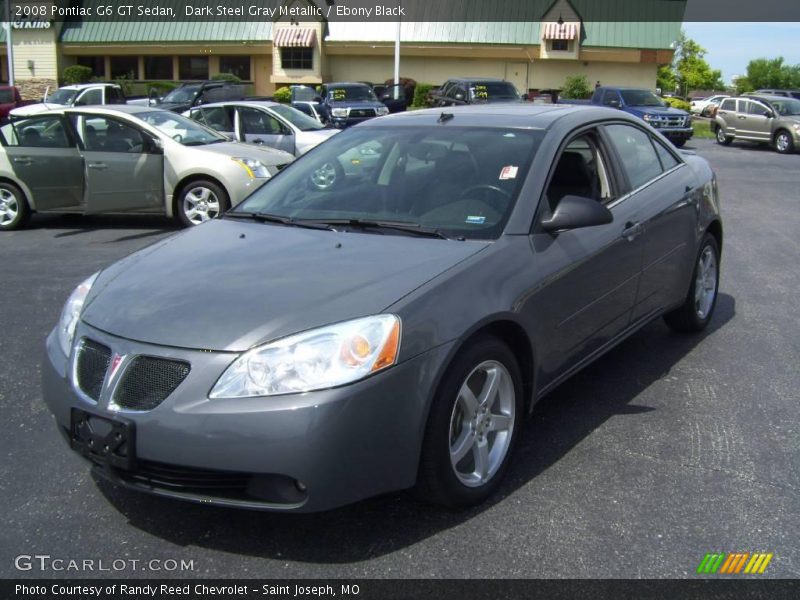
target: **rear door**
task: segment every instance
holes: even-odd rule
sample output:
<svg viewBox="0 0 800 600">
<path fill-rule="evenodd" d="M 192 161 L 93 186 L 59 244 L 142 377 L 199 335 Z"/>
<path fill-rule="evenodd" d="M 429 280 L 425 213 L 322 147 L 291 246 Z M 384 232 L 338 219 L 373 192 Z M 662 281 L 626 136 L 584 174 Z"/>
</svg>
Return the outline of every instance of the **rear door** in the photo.
<svg viewBox="0 0 800 600">
<path fill-rule="evenodd" d="M 63 114 L 45 114 L 21 119 L 14 119 L 2 127 L 2 143 L 14 175 L 31 190 L 35 207 L 40 211 L 70 209 L 83 209 L 84 171 L 83 159 Z"/>
<path fill-rule="evenodd" d="M 81 113 L 70 113 L 70 119 L 80 139 L 84 158 L 86 178 L 86 212 L 92 213 L 164 209 L 164 154 L 149 134 L 125 120 L 101 114 Z"/>
<path fill-rule="evenodd" d="M 717 112 L 717 117 L 723 122 L 724 126 L 723 126 L 725 133 L 731 136 L 735 135 L 738 123 L 737 100 L 733 98 L 727 98 L 722 101 Z"/>
<path fill-rule="evenodd" d="M 236 136 L 235 125 L 235 107 L 228 105 L 223 106 L 196 107 L 191 109 L 190 118 L 206 125 L 217 131 L 225 134 L 234 139 L 245 141 Z"/>
<path fill-rule="evenodd" d="M 295 140 L 292 130 L 278 119 L 266 111 L 253 107 L 238 106 L 236 110 L 237 116 L 236 122 L 237 138 L 248 143 L 264 145 L 286 151 L 295 154 Z"/>
</svg>

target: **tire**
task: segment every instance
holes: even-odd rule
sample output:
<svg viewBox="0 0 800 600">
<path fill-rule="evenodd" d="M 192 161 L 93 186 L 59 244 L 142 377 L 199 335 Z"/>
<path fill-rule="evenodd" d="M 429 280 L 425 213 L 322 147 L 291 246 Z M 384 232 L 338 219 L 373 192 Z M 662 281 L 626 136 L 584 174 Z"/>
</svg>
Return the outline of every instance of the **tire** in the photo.
<svg viewBox="0 0 800 600">
<path fill-rule="evenodd" d="M 30 217 L 30 208 L 24 194 L 16 185 L 5 182 L 0 182 L 0 230 L 13 230 L 22 228 L 26 225 Z"/>
<path fill-rule="evenodd" d="M 718 144 L 726 146 L 732 144 L 733 138 L 726 136 L 724 130 L 721 126 L 717 126 L 715 133 L 715 137 Z"/>
<path fill-rule="evenodd" d="M 673 145 L 678 148 L 683 148 L 686 143 L 687 139 L 678 139 L 676 140 L 672 140 Z"/>
<path fill-rule="evenodd" d="M 775 134 L 774 141 L 774 147 L 777 152 L 783 154 L 791 154 L 794 150 L 794 142 L 791 134 L 785 130 L 780 130 Z"/>
<path fill-rule="evenodd" d="M 522 381 L 519 367 L 513 354 L 505 343 L 492 336 L 481 336 L 461 350 L 447 370 L 432 403 L 424 438 L 416 491 L 417 495 L 426 501 L 454 508 L 477 505 L 487 499 L 496 490 L 507 470 L 523 414 Z M 493 390 L 481 405 L 481 397 L 491 390 Z"/>
<path fill-rule="evenodd" d="M 682 306 L 668 313 L 664 317 L 666 324 L 675 331 L 682 332 L 699 332 L 707 326 L 713 315 L 717 300 L 719 284 L 719 259 L 720 255 L 718 243 L 714 237 L 707 233 L 703 238 L 694 267 L 690 289 Z M 698 286 L 703 286 L 704 292 L 698 292 Z"/>
<path fill-rule="evenodd" d="M 185 184 L 177 195 L 174 208 L 174 216 L 182 226 L 189 227 L 197 225 L 220 216 L 230 205 L 229 197 L 226 191 L 218 184 L 210 180 L 198 179 Z"/>
</svg>

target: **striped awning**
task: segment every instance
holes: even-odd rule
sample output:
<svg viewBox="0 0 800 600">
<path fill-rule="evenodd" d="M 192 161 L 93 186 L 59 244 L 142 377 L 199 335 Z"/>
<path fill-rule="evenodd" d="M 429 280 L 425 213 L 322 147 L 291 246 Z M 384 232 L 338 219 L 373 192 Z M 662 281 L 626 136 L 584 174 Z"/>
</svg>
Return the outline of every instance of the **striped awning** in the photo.
<svg viewBox="0 0 800 600">
<path fill-rule="evenodd" d="M 279 47 L 314 47 L 316 40 L 315 29 L 311 28 L 305 28 L 294 26 L 281 28 L 276 30 L 274 40 L 274 46 Z"/>
<path fill-rule="evenodd" d="M 578 34 L 578 26 L 574 23 L 565 23 L 552 22 L 544 24 L 544 30 L 543 39 L 548 40 L 558 39 L 561 40 L 571 40 L 576 38 Z"/>
</svg>

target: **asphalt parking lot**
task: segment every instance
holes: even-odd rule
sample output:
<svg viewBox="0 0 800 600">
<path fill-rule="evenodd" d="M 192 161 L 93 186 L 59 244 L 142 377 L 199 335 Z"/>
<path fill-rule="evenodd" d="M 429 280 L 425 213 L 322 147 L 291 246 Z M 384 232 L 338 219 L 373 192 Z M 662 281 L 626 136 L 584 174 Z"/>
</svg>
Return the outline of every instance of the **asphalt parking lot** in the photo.
<svg viewBox="0 0 800 600">
<path fill-rule="evenodd" d="M 800 327 L 796 303 L 800 282 L 800 154 L 785 156 L 744 143 L 722 148 L 709 139 L 687 144 L 711 162 L 719 177 L 725 223 L 721 290 L 715 319 L 703 336 L 680 336 L 656 321 L 552 393 L 527 422 L 507 481 L 492 502 L 467 512 L 451 512 L 424 505 L 403 494 L 381 497 L 321 515 L 288 515 L 217 509 L 124 492 L 92 477 L 86 464 L 66 449 L 40 397 L 39 378 L 43 342 L 71 289 L 83 278 L 111 262 L 177 231 L 167 220 L 141 217 L 36 217 L 28 230 L 0 233 L 2 260 L 0 398 L 2 409 L 0 492 L 4 526 L 0 542 L 0 577 L 172 576 L 288 578 L 303 577 L 599 577 L 691 577 L 706 552 L 773 552 L 775 557 L 763 577 L 800 578 Z M 128 567 L 112 573 L 16 571 L 13 557 L 38 554 L 67 559 L 190 560 L 194 570 L 152 573 Z"/>
</svg>

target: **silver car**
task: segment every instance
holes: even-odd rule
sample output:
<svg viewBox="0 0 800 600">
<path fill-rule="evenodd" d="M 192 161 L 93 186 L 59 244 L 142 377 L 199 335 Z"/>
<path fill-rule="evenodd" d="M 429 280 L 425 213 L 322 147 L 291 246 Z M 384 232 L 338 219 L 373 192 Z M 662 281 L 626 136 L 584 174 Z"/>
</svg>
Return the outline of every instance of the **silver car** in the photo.
<svg viewBox="0 0 800 600">
<path fill-rule="evenodd" d="M 0 129 L 0 231 L 23 227 L 31 212 L 86 213 L 130 212 L 163 214 L 174 217 L 185 226 L 196 225 L 218 216 L 226 209 L 237 204 L 293 159 L 291 154 L 273 149 L 235 143 L 209 128 L 172 112 L 148 107 L 118 106 L 64 109 L 26 117 L 14 118 Z"/>
<path fill-rule="evenodd" d="M 722 145 L 729 145 L 736 139 L 769 144 L 773 146 L 777 152 L 784 154 L 792 153 L 796 147 L 800 147 L 800 100 L 778 96 L 750 96 L 737 98 L 726 98 L 721 104 L 712 126 L 718 143 Z"/>
<path fill-rule="evenodd" d="M 237 141 L 245 142 L 273 147 L 289 152 L 296 156 L 301 155 L 338 132 L 337 128 L 327 128 L 318 121 L 287 105 L 268 101 L 232 101 L 208 104 L 193 108 L 184 114 L 195 120 L 226 134 Z"/>
</svg>

